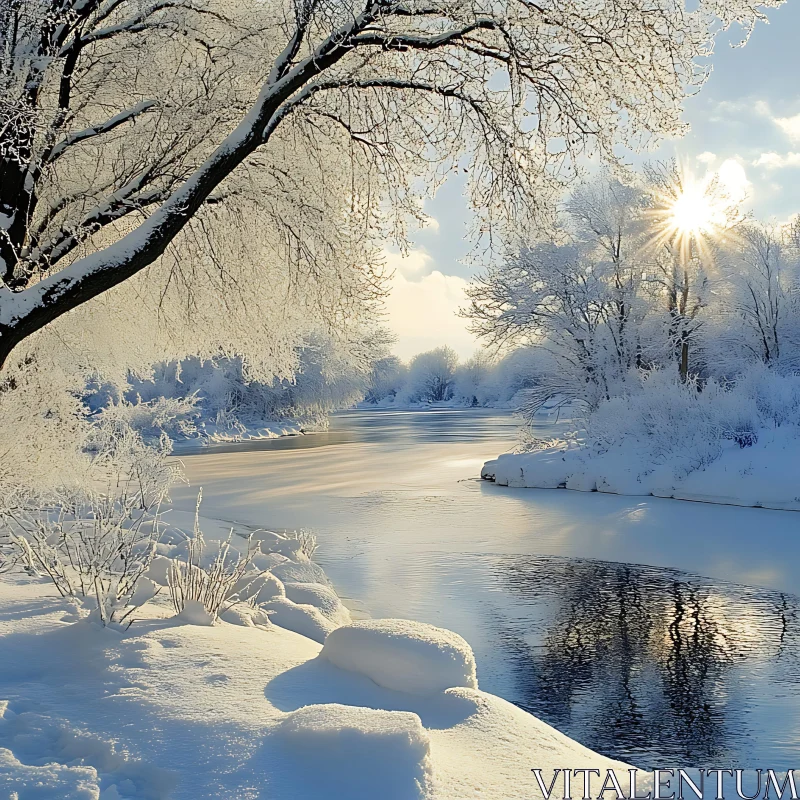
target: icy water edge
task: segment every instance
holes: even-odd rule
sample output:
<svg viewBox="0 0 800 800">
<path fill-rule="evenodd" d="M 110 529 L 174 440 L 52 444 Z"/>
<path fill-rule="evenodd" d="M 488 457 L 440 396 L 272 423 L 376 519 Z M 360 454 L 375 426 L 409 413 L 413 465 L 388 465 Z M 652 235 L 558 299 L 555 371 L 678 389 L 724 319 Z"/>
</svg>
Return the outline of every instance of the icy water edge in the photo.
<svg viewBox="0 0 800 800">
<path fill-rule="evenodd" d="M 800 620 L 796 573 L 800 558 L 800 514 L 646 498 L 498 487 L 475 479 L 483 462 L 514 445 L 516 422 L 508 413 L 470 411 L 373 411 L 337 413 L 328 432 L 264 442 L 214 447 L 182 458 L 190 483 L 175 493 L 176 506 L 192 508 L 198 487 L 204 487 L 204 514 L 252 526 L 313 529 L 320 543 L 318 558 L 341 595 L 363 616 L 413 618 L 459 631 L 475 649 L 481 687 L 520 705 L 594 750 L 641 766 L 794 767 L 800 728 Z M 559 427 L 543 421 L 543 434 Z"/>
</svg>

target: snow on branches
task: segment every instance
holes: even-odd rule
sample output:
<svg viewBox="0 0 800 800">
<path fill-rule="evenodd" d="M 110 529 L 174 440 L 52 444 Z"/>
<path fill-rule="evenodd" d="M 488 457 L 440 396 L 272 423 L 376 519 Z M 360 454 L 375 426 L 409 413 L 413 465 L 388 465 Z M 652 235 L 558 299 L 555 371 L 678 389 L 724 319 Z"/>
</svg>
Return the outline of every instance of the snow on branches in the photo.
<svg viewBox="0 0 800 800">
<path fill-rule="evenodd" d="M 188 307 L 204 289 L 235 317 L 247 296 L 271 285 L 277 271 L 244 270 L 215 245 L 218 230 L 226 225 L 242 231 L 256 265 L 266 261 L 286 267 L 293 281 L 315 280 L 329 305 L 369 302 L 379 284 L 373 248 L 388 231 L 402 236 L 404 219 L 419 214 L 419 178 L 432 185 L 469 155 L 471 200 L 488 225 L 546 217 L 580 156 L 593 152 L 613 160 L 613 146 L 678 131 L 681 100 L 706 77 L 697 59 L 709 54 L 716 31 L 735 21 L 750 25 L 761 8 L 781 1 L 702 2 L 690 13 L 676 0 L 653 4 L 642 0 L 570 1 L 375 0 L 0 0 L 0 364 L 16 345 L 60 316 L 166 259 L 149 281 L 175 290 Z"/>
</svg>

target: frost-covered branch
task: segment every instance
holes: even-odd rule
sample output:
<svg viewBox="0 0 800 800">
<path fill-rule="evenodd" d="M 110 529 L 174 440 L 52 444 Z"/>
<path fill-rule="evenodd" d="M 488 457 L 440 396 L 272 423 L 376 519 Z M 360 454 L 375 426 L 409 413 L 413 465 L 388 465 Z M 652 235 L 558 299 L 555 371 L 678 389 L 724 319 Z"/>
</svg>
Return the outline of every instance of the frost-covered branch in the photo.
<svg viewBox="0 0 800 800">
<path fill-rule="evenodd" d="M 710 54 L 714 35 L 732 22 L 758 20 L 761 7 L 750 0 L 721 4 L 708 1 L 689 13 L 676 1 L 655 8 L 644 0 L 614 0 L 599 7 L 590 0 L 551 0 L 543 4 L 512 0 L 486 7 L 461 0 L 439 4 L 390 0 L 156 0 L 143 4 L 110 0 L 52 5 L 35 0 L 0 0 L 0 275 L 0 365 L 17 345 L 66 313 L 163 261 L 173 247 L 193 252 L 184 272 L 187 306 L 198 290 L 232 291 L 237 284 L 216 284 L 218 275 L 233 273 L 209 247 L 216 233 L 207 201 L 244 219 L 263 214 L 274 255 L 312 274 L 324 272 L 323 259 L 340 250 L 345 230 L 353 263 L 366 263 L 388 233 L 403 240 L 405 220 L 419 214 L 418 186 L 434 187 L 465 153 L 471 155 L 470 196 L 485 231 L 512 221 L 523 226 L 543 223 L 587 154 L 613 160 L 615 145 L 678 132 L 682 98 L 706 78 L 698 59 Z M 293 194 L 281 175 L 304 175 Z M 125 189 L 142 173 L 148 183 L 133 194 Z M 213 278 L 197 267 L 206 262 L 217 268 Z M 295 210 L 302 209 L 303 225 L 295 223 Z"/>
</svg>

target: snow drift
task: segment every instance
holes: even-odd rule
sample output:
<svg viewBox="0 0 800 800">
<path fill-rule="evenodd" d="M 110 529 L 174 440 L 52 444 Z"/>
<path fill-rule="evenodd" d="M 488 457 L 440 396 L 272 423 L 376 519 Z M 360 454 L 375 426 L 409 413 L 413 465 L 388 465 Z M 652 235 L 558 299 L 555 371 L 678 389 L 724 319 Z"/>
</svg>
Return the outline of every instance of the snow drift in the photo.
<svg viewBox="0 0 800 800">
<path fill-rule="evenodd" d="M 297 775 L 295 786 L 297 800 L 317 800 L 324 797 L 346 798 L 350 800 L 423 800 L 429 796 L 432 782 L 432 764 L 430 754 L 430 739 L 418 715 L 409 712 L 380 710 L 336 704 L 306 706 L 289 714 L 277 727 L 273 735 L 278 740 L 282 758 L 289 761 L 288 768 Z"/>
<path fill-rule="evenodd" d="M 361 621 L 334 630 L 325 641 L 321 656 L 340 668 L 365 675 L 379 685 L 387 688 L 419 695 L 430 695 L 452 687 L 477 688 L 476 666 L 474 656 L 468 643 L 456 633 L 427 624 L 405 620 L 388 619 Z"/>
<path fill-rule="evenodd" d="M 500 800 L 539 796 L 531 767 L 541 767 L 546 780 L 555 767 L 616 768 L 624 781 L 627 766 L 595 754 L 514 705 L 478 690 L 473 653 L 464 639 L 450 631 L 405 620 L 370 620 L 336 627 L 350 618 L 320 568 L 298 551 L 293 558 L 269 552 L 249 575 L 269 597 L 263 602 L 253 595 L 200 626 L 178 615 L 163 591 L 138 608 L 131 628 L 99 626 L 75 599 L 57 597 L 50 583 L 20 573 L 1 576 L 0 587 L 0 795 L 35 800 L 174 800 L 268 798 L 272 800 L 458 800 L 477 796 Z M 181 547 L 164 542 L 148 581 L 169 575 L 166 565 Z M 226 523 L 202 518 L 202 530 L 208 541 L 228 535 Z M 292 577 L 285 582 L 258 572 L 266 563 Z M 193 515 L 175 511 L 173 522 L 192 522 Z"/>
</svg>

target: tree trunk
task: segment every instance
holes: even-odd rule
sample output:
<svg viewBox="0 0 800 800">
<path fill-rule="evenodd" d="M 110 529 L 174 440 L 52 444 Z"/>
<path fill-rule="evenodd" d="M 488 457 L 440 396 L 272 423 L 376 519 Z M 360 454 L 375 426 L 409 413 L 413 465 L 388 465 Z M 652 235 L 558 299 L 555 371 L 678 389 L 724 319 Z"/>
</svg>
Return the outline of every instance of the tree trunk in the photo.
<svg viewBox="0 0 800 800">
<path fill-rule="evenodd" d="M 688 378 L 689 354 L 689 345 L 688 341 L 684 340 L 681 345 L 680 361 L 679 368 L 680 380 L 685 384 Z"/>
</svg>

